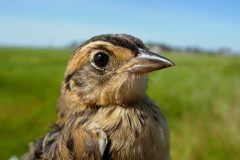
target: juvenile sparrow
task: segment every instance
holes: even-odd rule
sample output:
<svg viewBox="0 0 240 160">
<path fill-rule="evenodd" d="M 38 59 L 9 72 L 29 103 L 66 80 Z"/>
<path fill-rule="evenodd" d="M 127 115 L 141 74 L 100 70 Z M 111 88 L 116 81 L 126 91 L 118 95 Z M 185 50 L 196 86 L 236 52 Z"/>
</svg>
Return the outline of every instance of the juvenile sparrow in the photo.
<svg viewBox="0 0 240 160">
<path fill-rule="evenodd" d="M 114 160 L 169 160 L 169 144 L 168 127 L 165 118 L 158 108 L 149 98 L 146 94 L 147 82 L 147 74 L 152 71 L 169 67 L 174 65 L 171 61 L 157 54 L 150 52 L 141 40 L 135 37 L 124 34 L 108 34 L 94 37 L 84 43 L 76 50 L 70 59 L 65 73 L 65 77 L 62 85 L 61 94 L 58 100 L 57 108 L 58 112 L 58 119 L 49 133 L 32 143 L 30 148 L 30 152 L 26 154 L 24 158 L 28 160 L 99 160 L 103 159 Z"/>
</svg>

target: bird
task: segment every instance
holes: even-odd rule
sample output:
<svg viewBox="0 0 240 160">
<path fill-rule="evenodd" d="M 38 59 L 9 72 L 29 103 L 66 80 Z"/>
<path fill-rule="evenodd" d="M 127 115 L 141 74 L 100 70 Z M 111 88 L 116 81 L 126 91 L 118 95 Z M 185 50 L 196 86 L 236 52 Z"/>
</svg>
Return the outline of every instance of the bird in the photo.
<svg viewBox="0 0 240 160">
<path fill-rule="evenodd" d="M 164 116 L 160 110 L 148 96 L 146 92 L 148 81 L 148 73 L 176 65 L 172 61 L 158 54 L 151 52 L 139 38 L 126 34 L 103 34 L 91 38 L 80 45 L 73 53 L 69 60 L 62 84 L 60 96 L 57 101 L 57 120 L 51 127 L 48 133 L 31 143 L 29 152 L 25 154 L 23 160 L 150 160 L 170 160 L 169 130 L 167 122 Z"/>
</svg>

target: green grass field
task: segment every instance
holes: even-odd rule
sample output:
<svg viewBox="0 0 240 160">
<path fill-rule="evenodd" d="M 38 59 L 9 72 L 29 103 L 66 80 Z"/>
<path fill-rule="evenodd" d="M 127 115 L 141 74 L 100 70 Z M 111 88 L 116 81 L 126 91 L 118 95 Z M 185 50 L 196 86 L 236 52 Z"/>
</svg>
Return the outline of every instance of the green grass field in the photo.
<svg viewBox="0 0 240 160">
<path fill-rule="evenodd" d="M 240 157 L 239 147 L 240 141 L 240 57 L 236 56 L 232 56 L 197 54 L 166 53 L 165 55 L 176 63 L 175 67 L 152 73 L 149 79 L 149 87 L 148 92 L 151 98 L 158 104 L 168 120 L 171 133 L 171 156 L 173 160 L 234 160 Z M 28 148 L 27 144 L 36 138 L 48 131 L 48 127 L 56 118 L 56 111 L 55 104 L 60 92 L 60 87 L 64 72 L 68 59 L 71 54 L 72 50 L 54 49 L 33 49 L 1 48 L 0 51 L 0 155 L 0 160 L 5 160 L 14 155 L 21 156 Z"/>
</svg>

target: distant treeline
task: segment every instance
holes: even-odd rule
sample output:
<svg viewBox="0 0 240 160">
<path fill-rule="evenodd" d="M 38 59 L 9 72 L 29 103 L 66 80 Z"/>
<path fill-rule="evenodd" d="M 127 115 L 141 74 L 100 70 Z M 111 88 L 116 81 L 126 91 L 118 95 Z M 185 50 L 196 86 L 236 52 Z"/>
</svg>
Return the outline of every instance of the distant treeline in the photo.
<svg viewBox="0 0 240 160">
<path fill-rule="evenodd" d="M 147 42 L 147 46 L 149 49 L 159 53 L 160 52 L 175 52 L 194 53 L 198 54 L 198 53 L 215 54 L 240 54 L 240 53 L 233 52 L 231 49 L 226 47 L 217 49 L 215 50 L 210 50 L 199 47 L 194 47 L 190 46 L 184 47 L 176 47 L 166 44 L 161 43 L 157 43 Z"/>
<path fill-rule="evenodd" d="M 166 52 L 176 52 L 193 53 L 198 54 L 202 53 L 207 54 L 240 54 L 239 52 L 234 52 L 229 48 L 225 47 L 214 50 L 205 49 L 200 47 L 194 47 L 190 46 L 184 47 L 178 47 L 163 43 L 147 42 L 146 43 L 148 48 L 152 51 L 157 52 L 155 53 Z M 78 47 L 81 43 L 81 42 L 74 41 L 66 48 L 72 48 L 74 49 Z"/>
</svg>

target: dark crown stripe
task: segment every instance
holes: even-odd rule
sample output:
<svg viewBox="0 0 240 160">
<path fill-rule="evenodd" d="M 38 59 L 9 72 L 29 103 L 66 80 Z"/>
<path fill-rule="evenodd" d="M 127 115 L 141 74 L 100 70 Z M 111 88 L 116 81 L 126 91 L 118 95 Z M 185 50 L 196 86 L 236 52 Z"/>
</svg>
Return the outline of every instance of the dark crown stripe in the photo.
<svg viewBox="0 0 240 160">
<path fill-rule="evenodd" d="M 81 48 L 86 45 L 92 42 L 99 41 L 109 42 L 110 43 L 114 45 L 129 49 L 134 53 L 137 54 L 138 52 L 138 48 L 146 49 L 146 47 L 143 42 L 139 39 L 130 35 L 124 34 L 103 34 L 105 35 L 101 35 L 93 37 L 79 46 L 79 48 Z"/>
</svg>

